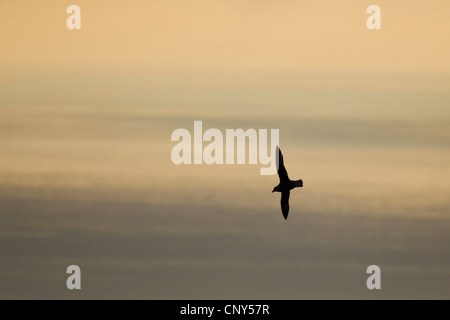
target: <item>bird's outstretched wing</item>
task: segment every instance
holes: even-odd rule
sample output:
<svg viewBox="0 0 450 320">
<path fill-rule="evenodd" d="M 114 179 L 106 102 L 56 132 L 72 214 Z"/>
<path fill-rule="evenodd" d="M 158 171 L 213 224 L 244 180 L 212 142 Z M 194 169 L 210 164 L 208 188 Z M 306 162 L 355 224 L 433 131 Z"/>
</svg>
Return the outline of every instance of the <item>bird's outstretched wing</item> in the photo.
<svg viewBox="0 0 450 320">
<path fill-rule="evenodd" d="M 289 200 L 290 192 L 289 190 L 287 191 L 283 191 L 281 195 L 281 207 L 282 213 L 284 218 L 287 219 L 289 211 Z"/>
<path fill-rule="evenodd" d="M 277 145 L 278 159 L 278 173 L 280 180 L 280 182 L 285 182 L 289 181 L 289 178 L 286 169 L 285 169 L 283 156 L 279 147 Z M 288 196 L 289 198 L 289 195 Z"/>
</svg>

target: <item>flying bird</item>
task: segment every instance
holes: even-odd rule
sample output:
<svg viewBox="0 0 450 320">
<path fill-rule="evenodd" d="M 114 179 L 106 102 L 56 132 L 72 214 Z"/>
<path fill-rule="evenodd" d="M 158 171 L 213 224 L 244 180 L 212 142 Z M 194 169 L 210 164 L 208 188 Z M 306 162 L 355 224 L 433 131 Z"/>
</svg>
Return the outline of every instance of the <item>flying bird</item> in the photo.
<svg viewBox="0 0 450 320">
<path fill-rule="evenodd" d="M 284 218 L 287 219 L 289 211 L 289 202 L 290 190 L 291 190 L 297 187 L 303 187 L 303 180 L 290 180 L 287 173 L 284 163 L 283 156 L 278 146 L 276 148 L 278 152 L 278 174 L 280 181 L 278 185 L 274 187 L 272 192 L 281 192 L 281 207 L 282 213 Z"/>
</svg>

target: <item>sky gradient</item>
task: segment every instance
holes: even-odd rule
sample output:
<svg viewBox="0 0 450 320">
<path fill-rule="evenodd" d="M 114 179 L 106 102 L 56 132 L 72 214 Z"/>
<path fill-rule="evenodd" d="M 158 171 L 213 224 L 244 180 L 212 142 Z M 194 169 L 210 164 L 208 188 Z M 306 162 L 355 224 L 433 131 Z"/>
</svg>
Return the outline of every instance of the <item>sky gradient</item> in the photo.
<svg viewBox="0 0 450 320">
<path fill-rule="evenodd" d="M 447 39 L 449 1 L 375 1 L 381 8 L 382 30 L 367 30 L 365 9 L 374 2 L 276 1 L 129 1 L 126 5 L 107 1 L 77 1 L 82 13 L 82 30 L 70 31 L 65 26 L 67 1 L 5 1 L 0 2 L 0 298 L 278 299 L 339 298 L 405 298 L 450 299 L 450 199 L 450 45 Z M 286 222 L 281 215 L 279 194 L 270 193 L 279 177 L 259 175 L 260 165 L 174 165 L 171 161 L 171 131 L 183 127 L 193 132 L 193 120 L 202 120 L 205 129 L 278 129 L 286 167 L 292 179 L 303 178 L 304 187 L 291 193 L 289 218 Z M 382 269 L 382 291 L 369 291 L 366 287 L 366 267 L 375 263 Z M 82 291 L 66 290 L 66 268 L 75 263 L 82 269 Z"/>
</svg>

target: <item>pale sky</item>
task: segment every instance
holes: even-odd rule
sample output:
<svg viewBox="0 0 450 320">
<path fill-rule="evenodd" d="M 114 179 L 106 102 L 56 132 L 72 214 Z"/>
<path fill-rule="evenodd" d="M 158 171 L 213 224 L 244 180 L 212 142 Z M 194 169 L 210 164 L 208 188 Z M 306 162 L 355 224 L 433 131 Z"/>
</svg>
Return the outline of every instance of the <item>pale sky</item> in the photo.
<svg viewBox="0 0 450 320">
<path fill-rule="evenodd" d="M 171 299 L 432 298 L 449 298 L 450 266 L 450 197 L 450 41 L 450 1 L 363 0 L 329 1 L 278 0 L 118 1 L 103 0 L 49 1 L 0 0 L 0 298 L 138 298 Z M 193 120 L 203 120 L 204 129 L 279 129 L 281 146 L 290 178 L 304 180 L 304 187 L 291 192 L 289 217 L 286 222 L 281 215 L 279 195 L 270 193 L 279 177 L 259 175 L 260 165 L 174 165 L 171 161 L 171 133 L 179 127 L 193 131 Z M 71 264 L 81 265 L 83 290 L 77 294 L 66 289 L 66 267 Z M 375 292 L 366 289 L 366 267 L 373 264 L 381 266 L 383 290 Z M 73 3 L 81 7 L 81 30 L 66 29 L 66 8 Z M 381 7 L 381 30 L 366 29 L 366 8 L 374 3 Z"/>
<path fill-rule="evenodd" d="M 39 1 L 5 0 L 0 3 L 0 42 L 2 46 L 0 63 L 1 67 L 76 69 L 87 70 L 94 65 L 111 68 L 172 67 L 215 69 L 265 69 L 394 73 L 450 75 L 450 44 L 446 37 L 450 24 L 448 17 L 450 2 L 437 0 L 424 2 L 403 0 L 393 1 L 380 0 L 376 1 L 244 1 L 240 0 L 220 1 L 147 1 L 135 0 L 126 2 L 76 0 L 81 9 L 82 19 L 82 30 L 70 32 L 66 27 L 66 7 L 74 1 Z M 378 4 L 381 9 L 382 30 L 373 31 L 366 28 L 366 7 L 371 4 Z"/>
</svg>

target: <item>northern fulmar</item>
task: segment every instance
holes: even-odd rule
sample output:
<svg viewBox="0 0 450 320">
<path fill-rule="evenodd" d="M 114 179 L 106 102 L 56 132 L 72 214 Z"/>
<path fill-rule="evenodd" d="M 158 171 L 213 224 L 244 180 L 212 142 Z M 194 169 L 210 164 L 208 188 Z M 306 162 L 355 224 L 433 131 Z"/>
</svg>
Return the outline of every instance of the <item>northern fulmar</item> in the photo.
<svg viewBox="0 0 450 320">
<path fill-rule="evenodd" d="M 303 187 L 303 180 L 290 180 L 287 173 L 284 163 L 283 156 L 279 147 L 277 145 L 278 155 L 278 174 L 280 181 L 278 185 L 274 187 L 272 192 L 281 192 L 281 207 L 282 213 L 284 218 L 287 219 L 289 211 L 289 202 L 290 190 L 291 190 L 297 187 Z"/>
</svg>

